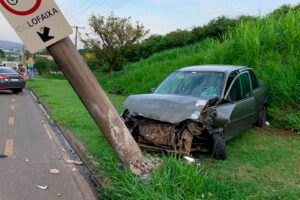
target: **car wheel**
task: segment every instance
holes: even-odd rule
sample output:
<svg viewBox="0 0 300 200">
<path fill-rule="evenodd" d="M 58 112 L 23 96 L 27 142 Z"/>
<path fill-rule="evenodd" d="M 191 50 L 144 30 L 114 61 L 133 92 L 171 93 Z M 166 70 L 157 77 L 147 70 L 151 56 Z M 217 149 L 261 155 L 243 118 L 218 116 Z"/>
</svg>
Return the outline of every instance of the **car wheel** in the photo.
<svg viewBox="0 0 300 200">
<path fill-rule="evenodd" d="M 226 148 L 225 141 L 224 136 L 223 138 L 220 134 L 216 133 L 218 134 L 214 134 L 212 135 L 213 143 L 213 158 L 214 158 L 218 160 L 226 160 L 227 157 L 226 152 Z"/>
<path fill-rule="evenodd" d="M 267 110 L 265 106 L 261 109 L 261 110 L 259 114 L 257 122 L 257 126 L 261 128 L 266 128 L 267 124 L 266 126 L 267 118 Z"/>
<path fill-rule="evenodd" d="M 11 91 L 15 94 L 17 94 L 21 91 L 18 89 L 14 89 Z"/>
</svg>

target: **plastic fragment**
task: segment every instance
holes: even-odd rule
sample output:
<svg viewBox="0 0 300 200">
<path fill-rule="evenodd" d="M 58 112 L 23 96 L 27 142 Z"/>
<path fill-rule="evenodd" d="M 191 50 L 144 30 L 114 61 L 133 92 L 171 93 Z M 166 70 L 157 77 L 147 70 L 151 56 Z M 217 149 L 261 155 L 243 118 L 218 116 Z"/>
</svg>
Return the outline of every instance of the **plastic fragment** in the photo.
<svg viewBox="0 0 300 200">
<path fill-rule="evenodd" d="M 40 185 L 36 185 L 36 187 L 40 189 L 45 190 L 49 187 L 45 185 L 45 186 Z"/>
<path fill-rule="evenodd" d="M 190 164 L 194 164 L 195 163 L 195 159 L 187 156 L 184 156 L 184 159 Z"/>
<path fill-rule="evenodd" d="M 50 174 L 59 174 L 61 172 L 57 169 L 50 169 Z"/>
<path fill-rule="evenodd" d="M 82 165 L 83 163 L 84 162 L 73 160 L 68 159 L 64 161 L 67 163 L 70 164 Z"/>
</svg>

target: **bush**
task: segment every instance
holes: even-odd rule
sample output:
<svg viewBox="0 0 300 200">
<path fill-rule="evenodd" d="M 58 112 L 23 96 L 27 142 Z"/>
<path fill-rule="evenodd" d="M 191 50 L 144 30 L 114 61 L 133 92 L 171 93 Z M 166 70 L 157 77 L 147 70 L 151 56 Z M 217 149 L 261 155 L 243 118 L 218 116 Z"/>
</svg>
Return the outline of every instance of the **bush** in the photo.
<svg viewBox="0 0 300 200">
<path fill-rule="evenodd" d="M 35 67 L 40 75 L 44 76 L 49 74 L 52 71 L 58 71 L 60 70 L 56 63 L 54 61 L 46 59 L 47 58 L 37 58 L 34 64 Z"/>
</svg>

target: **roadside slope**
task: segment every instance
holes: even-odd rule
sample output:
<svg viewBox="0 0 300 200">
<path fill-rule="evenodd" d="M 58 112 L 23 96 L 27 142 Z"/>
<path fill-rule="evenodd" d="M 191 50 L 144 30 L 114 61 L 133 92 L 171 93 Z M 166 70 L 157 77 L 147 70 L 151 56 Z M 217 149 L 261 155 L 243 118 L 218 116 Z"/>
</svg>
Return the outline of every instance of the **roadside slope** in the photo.
<svg viewBox="0 0 300 200">
<path fill-rule="evenodd" d="M 173 71 L 186 66 L 205 64 L 227 64 L 248 66 L 254 68 L 260 79 L 264 81 L 268 89 L 270 101 L 270 115 L 273 120 L 272 124 L 278 127 L 290 128 L 300 131 L 300 111 L 300 58 L 299 54 L 300 50 L 300 11 L 291 11 L 286 14 L 270 16 L 252 21 L 241 22 L 239 27 L 223 37 L 222 42 L 210 39 L 196 44 L 170 50 L 156 54 L 145 60 L 127 66 L 123 71 L 114 73 L 112 80 L 108 80 L 107 76 L 101 73 L 95 73 L 99 81 L 107 90 L 112 89 L 123 89 L 125 95 L 141 93 L 149 93 L 150 89 L 157 86 L 167 75 Z"/>
</svg>

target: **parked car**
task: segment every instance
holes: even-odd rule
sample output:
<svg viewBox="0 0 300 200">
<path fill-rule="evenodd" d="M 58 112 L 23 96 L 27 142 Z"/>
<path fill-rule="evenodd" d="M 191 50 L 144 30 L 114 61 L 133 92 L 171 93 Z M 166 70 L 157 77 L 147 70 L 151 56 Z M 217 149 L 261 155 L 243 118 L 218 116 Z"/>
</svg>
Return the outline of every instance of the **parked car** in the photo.
<svg viewBox="0 0 300 200">
<path fill-rule="evenodd" d="M 22 78 L 22 75 L 10 68 L 6 67 L 0 67 L 0 90 L 10 90 L 14 93 L 16 94 L 22 91 L 26 84 L 25 79 Z"/>
<path fill-rule="evenodd" d="M 175 152 L 183 154 L 189 154 L 196 151 L 205 152 L 211 152 L 216 159 L 226 159 L 226 153 L 225 142 L 250 128 L 255 124 L 261 127 L 265 127 L 267 118 L 266 113 L 267 100 L 266 91 L 262 83 L 258 81 L 254 71 L 250 68 L 241 66 L 209 65 L 194 66 L 181 69 L 172 73 L 150 94 L 132 95 L 128 97 L 125 103 L 125 110 L 122 116 L 126 125 L 141 148 L 157 151 Z"/>
</svg>

